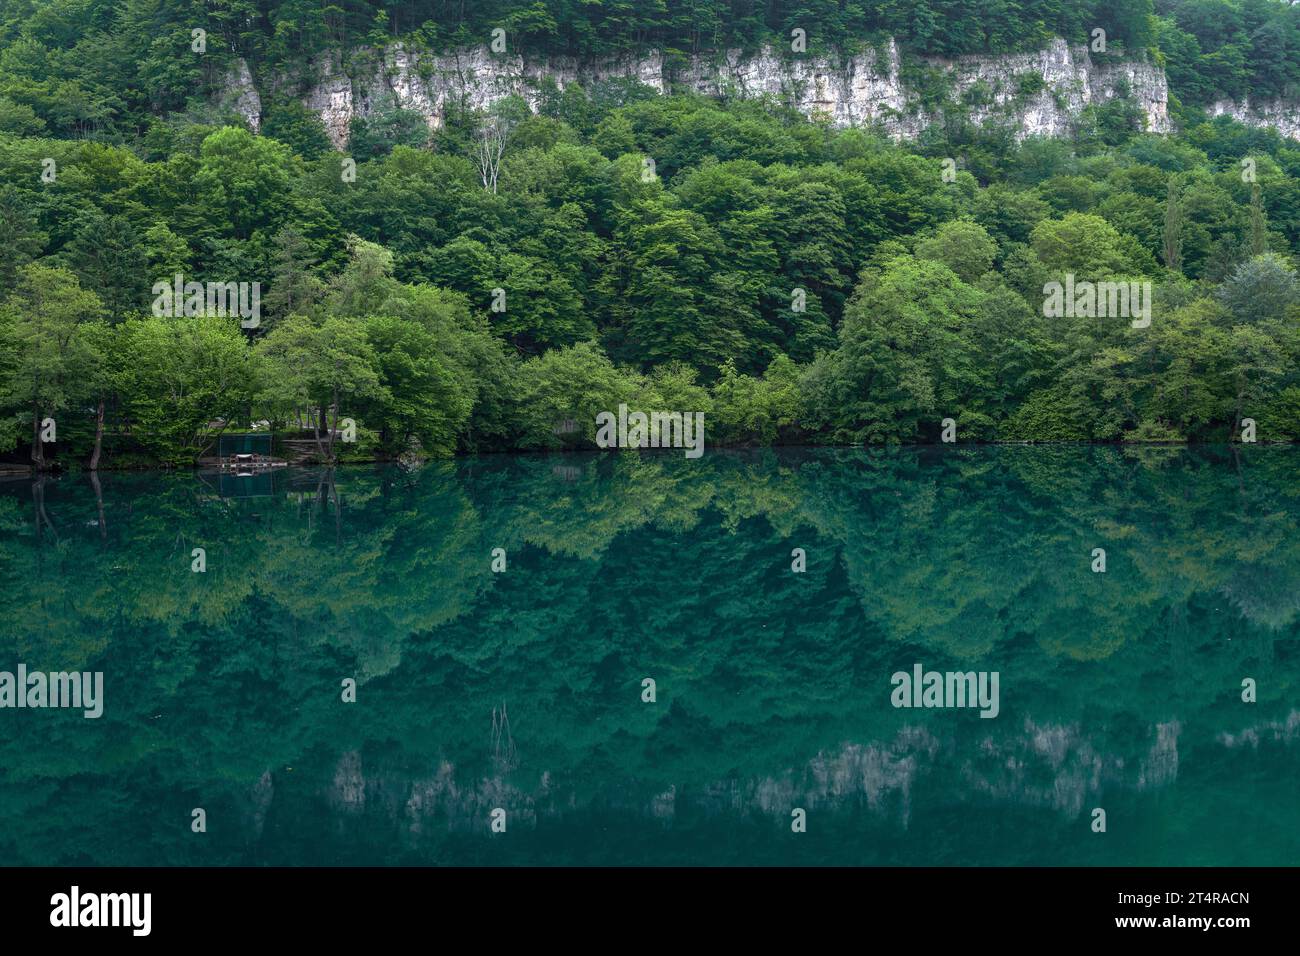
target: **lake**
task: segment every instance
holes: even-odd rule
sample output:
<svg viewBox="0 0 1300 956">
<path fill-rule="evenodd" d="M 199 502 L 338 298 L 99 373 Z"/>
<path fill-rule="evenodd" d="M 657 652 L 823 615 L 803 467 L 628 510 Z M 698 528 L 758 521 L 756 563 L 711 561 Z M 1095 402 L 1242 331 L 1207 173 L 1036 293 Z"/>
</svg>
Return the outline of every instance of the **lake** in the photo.
<svg viewBox="0 0 1300 956">
<path fill-rule="evenodd" d="M 490 456 L 399 467 L 285 470 L 248 480 L 190 473 L 76 475 L 0 483 L 1 671 L 103 672 L 102 717 L 51 707 L 0 708 L 0 860 L 17 865 L 503 864 L 1294 865 L 1300 853 L 1300 450 L 1293 447 L 961 447 L 736 451 Z M 997 716 L 972 706 L 895 707 L 895 674 L 909 675 L 922 672 L 998 674 Z"/>
</svg>

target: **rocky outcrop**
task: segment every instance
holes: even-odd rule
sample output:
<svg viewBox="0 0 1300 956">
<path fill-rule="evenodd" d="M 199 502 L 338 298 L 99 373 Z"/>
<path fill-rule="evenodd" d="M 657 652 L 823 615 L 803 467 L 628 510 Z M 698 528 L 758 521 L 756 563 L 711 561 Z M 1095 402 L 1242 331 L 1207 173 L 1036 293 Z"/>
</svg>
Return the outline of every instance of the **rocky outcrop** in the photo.
<svg viewBox="0 0 1300 956">
<path fill-rule="evenodd" d="M 265 79 L 276 91 L 296 96 L 321 119 L 335 148 L 346 149 L 351 120 L 394 104 L 420 113 L 433 130 L 442 125 L 450 105 L 481 111 L 507 95 L 519 95 L 536 110 L 548 91 L 577 83 L 585 88 L 614 79 L 634 80 L 661 93 L 688 90 L 714 96 L 768 96 L 839 126 L 876 126 L 896 139 L 913 139 L 942 118 L 942 110 L 923 108 L 921 95 L 909 85 L 899 48 L 893 42 L 845 60 L 788 55 L 769 47 L 757 53 L 738 52 L 690 59 L 684 66 L 671 67 L 660 54 L 600 61 L 494 54 L 485 46 L 436 55 L 394 43 L 381 54 L 355 56 L 346 67 L 337 50 L 319 58 L 306 77 L 277 77 Z M 949 104 L 960 104 L 972 123 L 1008 126 L 1016 138 L 1070 135 L 1084 108 L 1123 96 L 1132 99 L 1150 132 L 1170 133 L 1167 81 L 1163 69 L 1143 60 L 1093 61 L 1086 47 L 1057 39 L 1040 52 L 921 60 L 922 66 L 944 77 Z M 1300 141 L 1300 102 L 1219 100 L 1208 109 L 1212 116 L 1228 115 L 1247 126 L 1276 129 L 1282 135 Z M 245 61 L 237 59 L 227 74 L 217 98 L 220 107 L 237 112 L 255 132 L 261 125 L 261 95 Z"/>
<path fill-rule="evenodd" d="M 547 93 L 577 82 L 585 87 L 615 79 L 633 80 L 661 92 L 688 90 L 715 96 L 769 97 L 840 126 L 877 126 L 896 139 L 914 138 L 940 117 L 932 99 L 928 110 L 907 81 L 904 59 L 892 40 L 880 48 L 842 59 L 785 54 L 770 46 L 758 52 L 696 57 L 673 68 L 657 52 L 636 58 L 595 61 L 494 54 L 485 46 L 436 55 L 394 43 L 380 55 L 355 57 L 347 67 L 336 52 L 319 59 L 307 80 L 278 79 L 284 90 L 296 85 L 306 106 L 320 116 L 335 147 L 345 149 L 351 120 L 394 104 L 420 113 L 434 130 L 442 124 L 449 108 L 483 109 L 507 95 L 519 95 L 535 110 Z M 1071 46 L 1059 38 L 1042 51 L 1002 56 L 967 56 L 955 60 L 925 59 L 922 67 L 941 77 L 950 105 L 960 105 L 974 122 L 1005 124 L 1018 139 L 1033 135 L 1068 135 L 1085 107 L 1121 96 L 1132 97 L 1151 132 L 1168 132 L 1167 83 L 1162 69 L 1143 61 L 1093 62 L 1085 46 Z M 241 104 L 243 116 L 257 101 L 243 66 L 234 70 L 223 100 Z"/>
<path fill-rule="evenodd" d="M 1213 104 L 1209 111 L 1212 116 L 1227 115 L 1247 126 L 1276 129 L 1280 135 L 1288 138 L 1300 140 L 1300 104 L 1281 100 L 1252 101 L 1248 98 L 1240 103 L 1229 100 L 1221 100 Z"/>
<path fill-rule="evenodd" d="M 1055 810 L 1071 817 L 1084 813 L 1090 802 L 1110 788 L 1129 788 L 1141 791 L 1167 786 L 1176 780 L 1179 765 L 1177 743 L 1181 728 L 1177 721 L 1156 724 L 1153 729 L 1155 740 L 1136 768 L 1126 767 L 1123 757 L 1103 750 L 1077 725 L 1041 725 L 1026 719 L 1023 735 L 984 739 L 978 755 L 964 763 L 961 773 L 969 788 L 999 801 Z"/>
<path fill-rule="evenodd" d="M 1153 132 L 1168 132 L 1167 85 L 1163 71 L 1145 62 L 1094 65 L 1085 46 L 1072 47 L 1059 38 L 1046 49 L 1030 53 L 1000 56 L 968 56 L 954 60 L 926 59 L 923 64 L 944 76 L 950 104 L 964 104 L 970 120 L 979 126 L 989 122 L 1010 126 L 1018 139 L 1033 135 L 1060 136 L 1068 134 L 1086 106 L 1130 94 L 1145 115 L 1146 127 Z M 939 117 L 921 108 L 918 96 L 905 82 L 898 47 L 891 41 L 883 51 L 863 54 L 838 64 L 812 59 L 783 59 L 769 49 L 752 58 L 730 53 L 720 68 L 697 62 L 678 85 L 713 95 L 769 95 L 792 104 L 809 116 L 822 114 L 837 126 L 879 125 L 896 138 L 915 138 Z"/>
<path fill-rule="evenodd" d="M 1300 738 L 1300 710 L 1292 710 L 1283 721 L 1269 721 L 1257 726 L 1246 728 L 1237 733 L 1221 732 L 1218 736 L 1218 741 L 1226 747 L 1234 749 L 1244 747 L 1258 748 L 1261 741 L 1278 741 L 1290 744 Z"/>
<path fill-rule="evenodd" d="M 240 58 L 235 60 L 223 79 L 218 100 L 218 107 L 232 110 L 241 116 L 253 132 L 259 131 L 262 111 L 261 99 L 246 61 Z"/>
<path fill-rule="evenodd" d="M 758 815 L 787 826 L 793 809 L 840 811 L 858 806 L 873 816 L 909 827 L 915 788 L 942 786 L 952 799 L 977 799 L 1010 805 L 1049 809 L 1076 818 L 1109 792 L 1119 790 L 1149 791 L 1171 786 L 1178 777 L 1180 722 L 1173 720 L 1150 726 L 1148 749 L 1135 760 L 1107 750 L 1077 724 L 1039 724 L 1027 719 L 1021 726 L 1000 728 L 969 749 L 941 739 L 924 727 L 903 726 L 889 739 L 863 743 L 847 742 L 779 772 L 755 776 L 731 776 L 708 783 L 645 791 L 633 780 L 610 781 L 596 792 L 580 792 L 573 782 L 557 782 L 545 771 L 534 785 L 516 781 L 498 766 L 487 775 L 468 774 L 442 759 L 431 775 L 413 777 L 382 765 L 364 773 L 360 755 L 352 750 L 341 755 L 326 795 L 332 808 L 343 818 L 371 810 L 399 822 L 409 834 L 487 832 L 493 808 L 506 809 L 511 827 L 533 830 L 546 821 L 564 820 L 589 808 L 629 813 L 671 827 L 682 812 L 692 820 Z M 1261 737 L 1291 734 L 1297 721 L 1294 713 L 1281 732 L 1278 725 L 1223 739 L 1228 746 L 1253 743 Z"/>
</svg>

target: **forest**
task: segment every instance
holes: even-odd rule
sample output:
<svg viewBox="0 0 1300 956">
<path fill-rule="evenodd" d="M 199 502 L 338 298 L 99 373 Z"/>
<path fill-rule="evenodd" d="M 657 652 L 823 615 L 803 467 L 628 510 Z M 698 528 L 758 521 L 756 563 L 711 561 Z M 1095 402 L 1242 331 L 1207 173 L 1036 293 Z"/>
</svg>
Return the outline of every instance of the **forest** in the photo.
<svg viewBox="0 0 1300 956">
<path fill-rule="evenodd" d="M 1059 0 L 860 3 L 353 3 L 13 2 L 0 3 L 0 451 L 39 467 L 188 466 L 208 453 L 220 431 L 256 427 L 315 439 L 321 460 L 426 457 L 499 450 L 593 447 L 595 414 L 620 406 L 704 413 L 708 444 L 936 442 L 949 418 L 959 441 L 1211 442 L 1300 440 L 1300 282 L 1300 144 L 1198 110 L 1219 96 L 1287 95 L 1300 68 L 1300 9 L 1274 2 L 1067 4 Z M 534 51 L 596 56 L 652 47 L 685 53 L 763 42 L 805 23 L 812 42 L 843 50 L 893 34 L 915 55 L 1022 49 L 1059 34 L 1085 42 L 1091 24 L 1106 23 L 1117 51 L 1157 58 L 1169 72 L 1178 134 L 1151 136 L 1126 98 L 1088 107 L 1069 139 L 1016 139 L 951 114 L 917 141 L 896 143 L 872 129 L 838 129 L 772 101 L 666 96 L 625 81 L 550 90 L 536 114 L 514 97 L 484 112 L 455 111 L 432 133 L 420 116 L 393 106 L 353 120 L 348 155 L 333 151 L 318 118 L 291 96 L 267 95 L 259 134 L 207 96 L 223 55 L 242 55 L 265 77 L 321 50 L 410 39 L 435 48 L 482 41 L 498 22 Z M 1045 287 L 1069 278 L 1150 284 L 1151 323 L 1141 329 L 1117 317 L 1048 317 Z M 201 283 L 258 282 L 260 321 L 157 314 L 155 285 L 178 275 Z M 210 24 L 212 63 L 186 55 L 192 22 Z M 340 420 L 356 422 L 356 441 L 335 442 Z M 44 427 L 58 428 L 49 457 Z"/>
</svg>

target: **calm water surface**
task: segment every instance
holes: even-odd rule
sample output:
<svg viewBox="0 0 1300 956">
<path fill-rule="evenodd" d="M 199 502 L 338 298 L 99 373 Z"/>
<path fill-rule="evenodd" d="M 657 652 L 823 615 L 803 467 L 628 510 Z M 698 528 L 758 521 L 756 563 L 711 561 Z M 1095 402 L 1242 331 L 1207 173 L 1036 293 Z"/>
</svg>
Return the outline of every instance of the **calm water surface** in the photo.
<svg viewBox="0 0 1300 956">
<path fill-rule="evenodd" d="M 1014 448 L 740 452 L 483 457 L 424 466 L 286 472 L 242 483 L 199 474 L 74 476 L 0 483 L 0 670 L 103 671 L 106 697 L 100 720 L 62 709 L 0 709 L 0 862 L 133 865 L 290 864 L 1297 864 L 1300 856 L 1300 449 Z M 999 672 L 1000 712 L 991 720 L 972 709 L 897 709 L 890 704 L 892 673 L 924 669 Z M 807 833 L 791 833 L 791 809 L 807 810 Z M 207 833 L 190 832 L 194 807 L 207 810 Z M 506 810 L 506 833 L 490 832 L 492 809 Z M 792 548 L 807 552 L 807 572 L 791 572 Z M 1257 703 L 1242 702 L 1242 679 L 1257 681 Z M 206 573 L 191 572 L 193 548 L 206 549 Z M 357 702 L 340 700 L 343 679 L 357 680 Z M 507 571 L 491 572 L 493 548 L 506 549 Z M 1106 549 L 1107 573 L 1090 570 L 1097 547 Z M 1090 829 L 1096 807 L 1107 811 L 1106 833 Z M 657 701 L 642 702 L 645 677 L 656 680 Z"/>
</svg>

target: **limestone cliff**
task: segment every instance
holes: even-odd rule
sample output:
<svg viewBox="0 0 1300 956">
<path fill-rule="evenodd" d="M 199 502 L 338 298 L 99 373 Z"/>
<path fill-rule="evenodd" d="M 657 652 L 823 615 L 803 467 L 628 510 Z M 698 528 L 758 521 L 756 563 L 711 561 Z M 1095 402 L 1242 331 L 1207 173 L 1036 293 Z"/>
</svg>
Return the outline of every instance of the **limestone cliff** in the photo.
<svg viewBox="0 0 1300 956">
<path fill-rule="evenodd" d="M 548 89 L 562 89 L 573 82 L 588 87 L 613 79 L 633 79 L 662 93 L 688 90 L 714 96 L 771 97 L 840 126 L 876 126 L 897 139 L 912 139 L 941 117 L 932 94 L 927 107 L 909 79 L 918 64 L 974 123 L 1005 125 L 1016 137 L 1069 135 L 1085 108 L 1121 96 L 1131 98 L 1151 132 L 1170 132 L 1167 80 L 1162 69 L 1143 60 L 1095 61 L 1084 46 L 1057 39 L 1043 50 L 1021 54 L 916 60 L 910 73 L 894 41 L 845 59 L 786 54 L 769 47 L 755 53 L 731 52 L 670 64 L 659 54 L 604 61 L 494 54 L 485 46 L 437 54 L 393 44 L 380 53 L 353 53 L 346 67 L 337 51 L 320 58 L 304 76 L 262 79 L 268 88 L 260 92 L 245 64 L 239 60 L 228 75 L 221 100 L 257 128 L 260 122 L 262 93 L 272 91 L 296 97 L 320 117 L 335 148 L 346 149 L 351 120 L 394 104 L 420 113 L 434 130 L 442 124 L 450 104 L 479 110 L 508 95 L 520 95 L 536 110 Z M 1284 135 L 1300 138 L 1300 110 L 1281 103 L 1241 104 L 1225 102 L 1214 105 L 1213 114 L 1228 113 L 1251 126 L 1277 126 Z"/>
<path fill-rule="evenodd" d="M 1228 100 L 1221 100 L 1213 104 L 1209 111 L 1212 116 L 1228 115 L 1247 126 L 1267 128 L 1272 126 L 1283 136 L 1300 141 L 1300 104 L 1279 100 L 1255 101 L 1248 99 L 1239 103 Z"/>
</svg>

